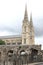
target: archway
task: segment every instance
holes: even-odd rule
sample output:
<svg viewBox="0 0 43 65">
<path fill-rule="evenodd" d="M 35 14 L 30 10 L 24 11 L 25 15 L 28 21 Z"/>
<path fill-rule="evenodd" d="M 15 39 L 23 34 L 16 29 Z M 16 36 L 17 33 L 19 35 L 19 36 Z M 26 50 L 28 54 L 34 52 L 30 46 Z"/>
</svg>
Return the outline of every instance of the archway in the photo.
<svg viewBox="0 0 43 65">
<path fill-rule="evenodd" d="M 20 56 L 22 65 L 25 64 L 27 64 L 27 61 L 28 57 L 27 59 L 28 55 L 24 49 L 23 48 L 20 52 Z"/>
<path fill-rule="evenodd" d="M 31 62 L 37 61 L 37 58 L 38 50 L 37 50 L 33 48 L 31 48 Z"/>
<path fill-rule="evenodd" d="M 13 50 L 9 50 L 8 52 L 8 56 L 11 57 L 13 53 Z"/>
</svg>

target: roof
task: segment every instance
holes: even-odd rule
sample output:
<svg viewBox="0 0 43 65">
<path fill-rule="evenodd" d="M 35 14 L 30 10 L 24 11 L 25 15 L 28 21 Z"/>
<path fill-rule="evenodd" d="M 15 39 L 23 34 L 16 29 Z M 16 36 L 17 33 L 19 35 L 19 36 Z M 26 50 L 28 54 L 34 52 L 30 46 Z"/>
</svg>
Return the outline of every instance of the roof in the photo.
<svg viewBox="0 0 43 65">
<path fill-rule="evenodd" d="M 8 36 L 0 36 L 0 39 L 5 39 L 8 38 L 6 39 L 11 38 L 19 38 L 17 37 L 21 38 L 21 35 L 10 35 Z"/>
</svg>

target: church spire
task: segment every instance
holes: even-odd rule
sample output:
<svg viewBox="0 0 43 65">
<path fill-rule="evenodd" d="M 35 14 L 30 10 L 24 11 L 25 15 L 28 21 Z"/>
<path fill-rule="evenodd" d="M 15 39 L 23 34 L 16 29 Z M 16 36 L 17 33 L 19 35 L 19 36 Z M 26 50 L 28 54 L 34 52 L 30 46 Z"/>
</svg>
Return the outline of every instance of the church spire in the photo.
<svg viewBox="0 0 43 65">
<path fill-rule="evenodd" d="M 28 20 L 28 16 L 27 9 L 27 3 L 25 6 L 25 10 L 24 19 L 27 20 Z"/>
<path fill-rule="evenodd" d="M 34 44 L 34 29 L 32 19 L 32 14 L 31 12 L 30 19 L 30 43 Z"/>
<path fill-rule="evenodd" d="M 32 16 L 32 12 L 30 15 L 30 26 L 33 27 Z"/>
</svg>

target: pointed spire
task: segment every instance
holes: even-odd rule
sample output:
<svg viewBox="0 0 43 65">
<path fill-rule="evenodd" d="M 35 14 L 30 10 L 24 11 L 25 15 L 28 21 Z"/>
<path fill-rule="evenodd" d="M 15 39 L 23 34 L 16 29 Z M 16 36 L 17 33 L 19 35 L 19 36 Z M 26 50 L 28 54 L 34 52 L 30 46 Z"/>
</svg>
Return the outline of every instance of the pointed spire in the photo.
<svg viewBox="0 0 43 65">
<path fill-rule="evenodd" d="M 30 15 L 30 31 L 34 31 L 34 28 L 32 18 L 32 12 Z"/>
<path fill-rule="evenodd" d="M 25 10 L 24 19 L 27 20 L 28 20 L 27 8 L 27 3 L 25 6 Z"/>
<path fill-rule="evenodd" d="M 32 12 L 30 15 L 30 21 L 32 21 Z"/>
<path fill-rule="evenodd" d="M 32 12 L 30 15 L 30 26 L 33 27 L 32 16 Z"/>
<path fill-rule="evenodd" d="M 32 12 L 30 15 L 30 43 L 34 44 L 34 28 L 32 18 Z"/>
</svg>

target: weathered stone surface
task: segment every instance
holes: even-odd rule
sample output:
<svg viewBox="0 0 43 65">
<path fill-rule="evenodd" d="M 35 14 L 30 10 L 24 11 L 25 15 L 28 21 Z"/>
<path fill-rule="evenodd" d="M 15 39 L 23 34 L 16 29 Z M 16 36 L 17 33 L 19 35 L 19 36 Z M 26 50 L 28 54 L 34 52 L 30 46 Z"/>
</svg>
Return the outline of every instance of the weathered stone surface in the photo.
<svg viewBox="0 0 43 65">
<path fill-rule="evenodd" d="M 14 45 L 15 46 L 11 45 L 13 46 L 7 45 L 9 46 L 6 45 L 2 46 L 4 45 L 0 46 L 0 59 L 1 63 L 5 65 L 6 64 L 7 65 L 8 64 L 9 65 L 16 64 L 16 65 L 21 63 L 26 64 L 32 62 L 38 62 L 43 61 L 42 57 L 43 57 L 41 50 L 41 46 L 39 45 L 16 45 L 18 46 Z"/>
</svg>

